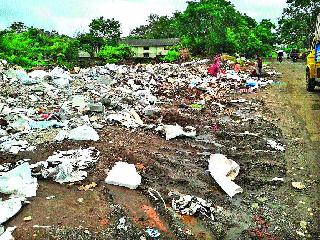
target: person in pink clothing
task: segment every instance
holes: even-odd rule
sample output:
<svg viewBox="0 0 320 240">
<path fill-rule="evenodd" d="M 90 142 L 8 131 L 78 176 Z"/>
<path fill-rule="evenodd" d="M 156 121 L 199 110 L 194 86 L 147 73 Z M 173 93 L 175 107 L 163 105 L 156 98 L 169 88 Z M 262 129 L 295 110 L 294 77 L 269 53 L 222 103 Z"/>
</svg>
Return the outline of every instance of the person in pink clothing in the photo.
<svg viewBox="0 0 320 240">
<path fill-rule="evenodd" d="M 213 64 L 211 66 L 208 70 L 208 72 L 209 74 L 215 76 L 216 78 L 220 70 L 221 62 L 221 54 L 217 54 L 214 58 L 213 60 Z"/>
</svg>

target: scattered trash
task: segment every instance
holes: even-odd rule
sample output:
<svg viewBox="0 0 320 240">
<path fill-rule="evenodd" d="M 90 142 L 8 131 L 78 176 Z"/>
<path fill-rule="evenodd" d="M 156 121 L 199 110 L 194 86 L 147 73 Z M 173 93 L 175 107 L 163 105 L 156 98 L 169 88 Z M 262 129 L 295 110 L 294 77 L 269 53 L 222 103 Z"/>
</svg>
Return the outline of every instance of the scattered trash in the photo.
<svg viewBox="0 0 320 240">
<path fill-rule="evenodd" d="M 240 193 L 243 191 L 241 187 L 234 183 L 233 181 L 239 173 L 240 167 L 237 163 L 232 160 L 229 159 L 225 156 L 221 154 L 214 154 L 210 156 L 209 165 L 209 171 L 211 175 L 224 191 L 232 198 L 235 194 Z"/>
<path fill-rule="evenodd" d="M 133 110 L 128 111 L 126 110 L 125 110 L 121 112 L 116 114 L 111 114 L 105 119 L 108 120 L 110 122 L 118 122 L 122 124 L 124 126 L 128 128 L 136 128 L 144 125 L 141 119 L 137 113 Z"/>
<path fill-rule="evenodd" d="M 175 138 L 179 136 L 191 137 L 195 137 L 196 136 L 196 132 L 195 128 L 191 127 L 190 126 L 185 128 L 185 130 L 183 130 L 183 128 L 177 124 L 175 125 L 168 125 L 160 126 L 156 128 L 156 131 L 160 131 L 165 133 L 166 135 L 166 140 L 170 140 Z"/>
<path fill-rule="evenodd" d="M 189 195 L 184 195 L 177 192 L 171 192 L 170 191 L 169 196 L 173 197 L 172 202 L 172 207 L 176 212 L 180 212 L 182 214 L 191 215 L 200 214 L 205 216 L 211 219 L 212 220 L 214 220 L 214 208 L 213 208 L 211 203 L 204 200 L 204 199 L 197 197 Z"/>
<path fill-rule="evenodd" d="M 105 181 L 108 184 L 126 187 L 132 189 L 136 189 L 141 183 L 141 177 L 137 172 L 135 167 L 134 164 L 129 164 L 125 162 L 116 162 L 114 167 L 110 170 L 107 177 Z"/>
<path fill-rule="evenodd" d="M 159 231 L 160 230 L 150 228 L 146 230 L 146 234 L 147 233 L 149 237 L 154 238 L 156 238 L 160 236 L 161 235 Z"/>
<path fill-rule="evenodd" d="M 82 191 L 86 191 L 91 190 L 91 189 L 96 187 L 97 185 L 97 183 L 93 182 L 92 183 L 87 185 L 83 185 L 79 187 L 78 186 L 78 190 Z"/>
<path fill-rule="evenodd" d="M 292 182 L 292 186 L 297 189 L 302 190 L 306 187 L 305 186 L 302 182 Z"/>
<path fill-rule="evenodd" d="M 272 148 L 278 151 L 283 151 L 281 152 L 285 151 L 285 149 L 281 144 L 276 142 L 277 141 L 271 140 L 267 140 L 267 144 Z"/>
<path fill-rule="evenodd" d="M 39 162 L 31 166 L 33 175 L 42 177 L 46 179 L 49 178 L 59 183 L 65 183 L 81 181 L 87 177 L 87 172 L 83 170 L 91 167 L 98 161 L 99 157 L 99 151 L 91 147 L 92 148 L 64 151 L 60 151 L 51 156 L 45 161 Z"/>
<path fill-rule="evenodd" d="M 126 220 L 124 217 L 119 219 L 119 224 L 117 225 L 117 229 L 127 231 L 128 227 L 128 226 L 125 225 L 126 221 Z"/>
<path fill-rule="evenodd" d="M 272 181 L 279 181 L 284 182 L 284 178 L 282 178 L 276 177 L 271 180 Z"/>
<path fill-rule="evenodd" d="M 150 188 L 149 187 L 148 192 L 151 196 L 151 197 L 155 198 L 153 199 L 157 201 L 158 200 L 160 200 L 152 193 L 156 193 L 161 200 L 164 205 L 165 210 L 167 208 L 165 202 L 160 193 L 156 190 L 152 188 Z"/>
<path fill-rule="evenodd" d="M 14 236 L 13 238 L 12 234 L 15 230 L 16 228 L 15 226 L 13 227 L 8 227 L 6 230 L 6 231 L 1 232 L 1 227 L 0 230 L 0 240 L 14 240 Z"/>
<path fill-rule="evenodd" d="M 37 179 L 31 176 L 31 171 L 29 163 L 26 162 L 19 166 L 8 172 L 2 173 L 0 173 L 0 192 L 6 194 L 10 195 L 12 197 L 17 197 L 23 199 L 28 197 L 32 197 L 36 196 L 36 192 L 38 187 Z"/>
<path fill-rule="evenodd" d="M 19 212 L 22 207 L 22 205 L 21 198 L 13 198 L 3 201 L 0 198 L 0 207 L 1 211 L 0 218 L 0 225 L 8 220 Z"/>
<path fill-rule="evenodd" d="M 97 141 L 99 140 L 99 136 L 97 132 L 91 127 L 84 125 L 85 126 L 80 126 L 76 128 L 71 130 L 69 133 L 68 138 L 71 140 L 88 140 Z"/>
<path fill-rule="evenodd" d="M 28 217 L 24 217 L 23 220 L 26 221 L 31 221 L 32 220 L 32 216 L 26 216 Z"/>
<path fill-rule="evenodd" d="M 56 196 L 53 195 L 51 196 L 46 197 L 47 200 L 50 200 L 55 198 Z"/>
</svg>

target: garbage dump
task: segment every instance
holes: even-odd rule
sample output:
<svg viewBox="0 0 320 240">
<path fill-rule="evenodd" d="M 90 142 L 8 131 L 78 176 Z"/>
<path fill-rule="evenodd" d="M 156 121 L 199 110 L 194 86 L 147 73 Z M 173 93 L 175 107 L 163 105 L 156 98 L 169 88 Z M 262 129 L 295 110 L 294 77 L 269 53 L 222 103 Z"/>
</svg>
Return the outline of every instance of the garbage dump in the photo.
<svg viewBox="0 0 320 240">
<path fill-rule="evenodd" d="M 268 132 L 266 126 L 270 127 L 262 112 L 263 104 L 254 98 L 254 94 L 271 84 L 278 74 L 271 69 L 266 70 L 268 77 L 259 79 L 250 75 L 254 66 L 249 60 L 239 71 L 235 71 L 229 61 L 221 66 L 223 70 L 214 75 L 207 74 L 210 60 L 202 60 L 179 64 L 140 64 L 131 66 L 110 64 L 78 70 L 76 75 L 57 67 L 50 71 L 36 70 L 29 73 L 6 67 L 0 71 L 2 78 L 0 82 L 1 91 L 0 98 L 0 153 L 17 159 L 22 154 L 41 153 L 53 145 L 55 150 L 50 156 L 28 165 L 29 160 L 0 164 L 0 172 L 5 172 L 1 177 L 17 168 L 29 167 L 31 180 L 37 177 L 39 181 L 46 179 L 61 183 L 82 184 L 74 189 L 84 194 L 101 190 L 100 184 L 110 196 L 113 191 L 107 192 L 110 185 L 122 186 L 122 191 L 131 191 L 134 196 L 145 193 L 145 189 L 159 189 L 156 196 L 153 191 L 150 199 L 157 199 L 165 209 L 171 209 L 174 215 L 169 218 L 182 215 L 205 218 L 211 228 L 216 222 L 217 205 L 212 202 L 218 194 L 211 192 L 215 188 L 212 177 L 216 182 L 222 195 L 233 197 L 238 193 L 245 191 L 245 184 L 238 185 L 233 182 L 238 174 L 241 165 L 240 179 L 247 177 L 246 183 L 250 182 L 252 175 L 241 176 L 242 171 L 250 170 L 252 174 L 260 166 L 255 166 L 253 154 L 280 154 L 285 150 L 283 142 L 278 132 Z M 142 216 L 139 221 L 150 218 L 151 223 L 143 225 L 143 233 L 150 237 L 168 236 L 154 207 L 150 209 L 148 217 Z M 0 209 L 9 209 L 2 223 L 7 221 L 19 211 L 23 203 L 12 199 L 1 201 Z M 116 217 L 115 229 L 128 233 L 130 229 L 129 213 L 124 211 Z M 104 198 L 112 208 L 118 205 L 116 197 Z M 272 175 L 268 175 L 268 183 L 272 178 L 284 176 L 277 171 Z M 84 207 L 86 198 L 81 196 L 75 200 Z M 187 239 L 187 233 L 179 230 L 181 239 Z M 135 199 L 125 204 L 135 204 L 140 201 Z M 56 198 L 50 195 L 46 198 L 53 202 Z M 104 225 L 109 225 L 108 220 L 103 220 Z M 236 159 L 238 164 L 225 156 Z"/>
<path fill-rule="evenodd" d="M 54 141 L 53 133 L 57 134 L 56 127 L 66 131 L 71 131 L 69 137 L 64 137 L 60 134 L 57 138 L 60 142 L 64 139 L 85 140 L 98 141 L 97 135 L 92 129 L 100 129 L 107 124 L 119 123 L 128 128 L 134 128 L 163 129 L 166 133 L 168 140 L 175 137 L 170 135 L 170 131 L 178 130 L 183 135 L 194 136 L 195 129 L 188 133 L 176 126 L 164 126 L 159 122 L 149 122 L 150 118 L 161 113 L 162 105 L 172 101 L 174 92 L 179 89 L 180 94 L 189 100 L 188 94 L 200 99 L 201 105 L 195 99 L 188 107 L 217 105 L 221 111 L 226 107 L 222 104 L 232 100 L 223 98 L 221 96 L 237 93 L 243 88 L 257 91 L 261 87 L 272 83 L 273 81 L 262 78 L 258 79 L 250 77 L 250 70 L 237 73 L 231 68 L 222 73 L 217 77 L 207 74 L 208 61 L 201 60 L 180 65 L 176 64 L 141 65 L 132 66 L 116 65 L 109 64 L 104 66 L 81 69 L 79 73 L 73 75 L 58 67 L 50 71 L 36 70 L 28 74 L 23 71 L 10 68 L 0 70 L 3 79 L 0 83 L 2 91 L 0 98 L 0 117 L 1 123 L 0 150 L 16 154 L 20 151 L 32 151 L 35 147 L 29 143 L 38 136 L 43 136 L 37 144 Z M 78 133 L 82 130 L 81 126 L 87 126 L 81 137 Z"/>
</svg>

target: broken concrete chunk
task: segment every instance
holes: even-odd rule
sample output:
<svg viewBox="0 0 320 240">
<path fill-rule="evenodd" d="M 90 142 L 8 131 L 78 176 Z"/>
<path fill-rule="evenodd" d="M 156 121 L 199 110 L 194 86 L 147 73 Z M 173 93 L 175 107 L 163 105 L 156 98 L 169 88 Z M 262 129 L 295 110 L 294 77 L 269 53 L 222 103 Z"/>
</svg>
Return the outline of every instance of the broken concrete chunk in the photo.
<svg viewBox="0 0 320 240">
<path fill-rule="evenodd" d="M 115 166 L 114 166 L 108 174 L 108 175 L 105 181 L 108 185 L 109 184 L 126 187 L 132 189 L 136 189 L 141 183 L 141 177 L 137 172 L 134 164 L 129 164 L 125 162 L 116 162 Z"/>
<path fill-rule="evenodd" d="M 240 167 L 237 163 L 232 160 L 221 154 L 214 154 L 210 156 L 209 165 L 209 171 L 211 175 L 224 191 L 232 198 L 235 194 L 240 193 L 243 191 L 241 187 L 234 183 L 233 181 L 239 173 Z"/>
</svg>

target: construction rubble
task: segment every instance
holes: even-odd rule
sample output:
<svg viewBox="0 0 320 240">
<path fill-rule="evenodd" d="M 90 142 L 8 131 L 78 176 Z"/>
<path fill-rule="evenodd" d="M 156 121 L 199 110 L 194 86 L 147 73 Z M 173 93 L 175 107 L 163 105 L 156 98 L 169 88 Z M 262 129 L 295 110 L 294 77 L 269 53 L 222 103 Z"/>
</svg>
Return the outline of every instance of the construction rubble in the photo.
<svg viewBox="0 0 320 240">
<path fill-rule="evenodd" d="M 95 186 L 87 188 L 88 192 L 125 187 L 141 194 L 155 206 L 150 209 L 145 207 L 144 214 L 156 211 L 161 215 L 170 216 L 172 226 L 177 224 L 176 215 L 188 215 L 206 222 L 204 227 L 222 237 L 224 228 L 218 224 L 236 224 L 239 219 L 226 217 L 233 210 L 232 201 L 238 197 L 251 201 L 248 195 L 256 185 L 271 187 L 271 179 L 284 176 L 281 160 L 285 145 L 280 130 L 275 127 L 262 101 L 254 97 L 265 88 L 277 82 L 279 74 L 265 65 L 263 77 L 251 76 L 256 64 L 246 61 L 239 73 L 235 72 L 232 61 L 225 61 L 217 78 L 207 73 L 211 60 L 200 60 L 181 64 L 117 65 L 112 64 L 82 69 L 76 75 L 56 66 L 52 71 L 38 70 L 27 72 L 18 67 L 0 63 L 0 154 L 0 223 L 8 229 L 4 234 L 10 235 L 14 228 L 8 223 L 27 203 L 34 204 L 33 200 L 43 184 L 52 181 L 70 187 L 94 182 Z M 126 212 L 121 210 L 113 229 L 129 239 L 144 239 L 175 235 L 183 239 L 189 239 L 196 232 L 180 230 L 183 226 L 170 228 L 158 224 L 136 227 Z M 272 159 L 280 159 L 271 172 L 266 162 Z M 145 190 L 149 188 L 158 189 L 150 195 Z M 79 203 L 85 204 L 85 199 L 78 199 Z M 110 230 L 106 236 L 115 236 Z"/>
</svg>

